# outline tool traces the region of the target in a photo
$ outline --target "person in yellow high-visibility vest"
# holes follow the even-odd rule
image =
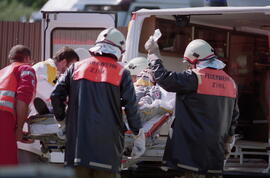
[[[58,77],[65,72],[69,65],[79,60],[79,57],[75,51],[71,48],[67,47],[64,47],[58,51],[53,58],[50,58],[44,61],[36,63],[33,67],[36,73],[37,81],[36,93],[34,98],[39,98],[44,101],[46,107],[44,109],[44,103],[37,111],[33,104],[35,100],[32,101],[30,105],[30,112],[29,117],[39,114],[46,114],[47,107],[51,110],[50,96],[53,90],[55,84]],[[40,144],[38,140],[36,140],[32,143],[24,143],[18,142],[19,154],[19,163],[39,162],[41,161],[39,157],[41,154]],[[27,131],[27,126],[25,123],[24,127],[24,131]]]
[[[47,105],[49,109],[51,109],[50,98],[51,93],[53,90],[56,80],[59,76],[65,72],[65,71],[69,66],[71,64],[79,60],[79,57],[75,51],[71,48],[67,47],[64,47],[58,51],[53,58],[50,58],[44,61],[35,64],[33,67],[36,72],[37,78],[37,89],[35,98],[36,97],[37,97],[43,100]],[[30,115],[34,115],[38,113],[37,112],[35,108],[31,106],[31,111]]]

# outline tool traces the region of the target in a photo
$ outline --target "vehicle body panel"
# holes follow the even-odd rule
[[[53,12],[43,12],[42,31],[42,59],[44,60],[53,56],[57,50],[66,45],[76,48],[83,48],[87,50],[93,45],[98,34],[102,30],[111,27],[115,27],[117,19],[116,15],[111,13],[85,12]],[[61,31],[60,31],[58,36],[57,34],[57,30],[70,30],[66,35],[61,35]],[[91,34],[93,29],[95,29],[95,35],[91,37],[91,41],[89,37]],[[80,37],[76,37],[84,31],[85,35]]]

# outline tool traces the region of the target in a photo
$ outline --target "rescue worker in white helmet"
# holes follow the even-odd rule
[[[131,74],[135,89],[136,95],[137,100],[140,106],[140,99],[145,96],[149,93],[150,88],[155,85],[155,83],[153,77],[152,71],[148,66],[148,60],[144,57],[136,57],[132,59],[125,65],[125,68],[129,70]]]
[[[58,121],[63,120],[66,116],[66,136],[67,140],[66,144],[65,161],[68,166],[75,166],[75,172],[76,176],[86,178],[90,175],[96,175],[93,177],[119,177],[119,173],[124,145],[124,134],[126,130],[125,124],[122,118],[122,107],[125,108],[128,123],[130,128],[136,136],[135,137],[134,146],[132,150],[131,157],[136,158],[142,155],[145,149],[145,137],[137,108],[135,92],[129,71],[117,62],[121,57],[125,49],[125,38],[121,32],[114,28],[108,28],[100,33],[94,46],[89,49],[92,56],[89,58],[73,64],[59,80],[51,96],[54,113]],[[65,110],[67,97],[68,97],[68,109],[66,114]]]
[[[125,68],[129,70],[132,77],[133,82],[136,82],[137,78],[138,75],[143,71],[148,68],[148,60],[144,57],[136,57],[132,59],[125,65]]]
[[[159,48],[157,43],[151,36],[145,44],[145,47],[148,52],[148,59],[150,63],[150,67],[154,73],[154,77],[157,83],[166,90],[172,92],[176,92],[175,119],[171,127],[163,158],[164,163],[170,168],[185,172],[185,178],[202,176],[203,178],[207,173],[207,177],[221,176],[225,157],[228,151],[227,146],[232,140],[239,114],[237,99],[237,89],[234,80],[227,74],[223,71],[225,64],[217,58],[212,47],[206,41],[199,39],[191,41],[186,48],[184,55],[184,59],[194,66],[194,68],[180,72],[172,72],[165,69],[159,55]]]

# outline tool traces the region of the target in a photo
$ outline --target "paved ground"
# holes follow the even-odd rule
[[[172,178],[181,177],[181,174],[177,174],[177,172],[171,171],[165,172],[158,168],[159,166],[152,163],[143,162],[145,163],[136,168],[132,168],[128,170],[124,171],[122,171],[122,177],[120,178]],[[237,175],[236,176],[234,172],[232,176],[231,173],[225,173],[224,178],[264,178],[268,177],[270,178],[270,174],[266,175],[257,174],[249,175],[251,174],[241,175]]]
[[[182,176],[176,176],[175,174],[171,173],[167,173],[155,171],[147,172],[139,172],[129,171],[125,171],[123,172],[122,173],[121,178],[179,178]],[[263,178],[270,177],[270,176],[254,175],[224,175],[223,178]]]

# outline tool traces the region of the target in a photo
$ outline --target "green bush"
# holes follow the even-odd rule
[[[40,9],[43,5],[43,4],[47,2],[47,0],[1,0],[0,3],[0,20],[3,21],[16,21],[20,20],[20,17],[25,16],[23,17],[29,18],[29,17],[33,11],[36,11]]]

